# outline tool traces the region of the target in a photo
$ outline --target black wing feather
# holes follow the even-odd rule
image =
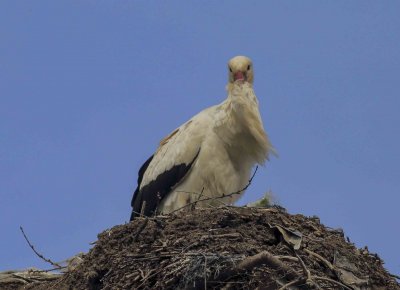
[[[157,176],[157,178],[149,183],[139,190],[143,176],[153,157],[152,155],[142,166],[139,171],[138,181],[138,185],[134,193],[131,204],[133,209],[130,219],[131,222],[134,218],[134,217],[139,216],[144,202],[145,202],[145,207],[143,213],[146,216],[150,216],[154,215],[161,201],[171,190],[178,183],[184,178],[199,155],[200,150],[189,164],[182,163],[174,166],[170,169]]]
[[[148,167],[154,156],[153,154],[152,156],[148,158],[144,164],[143,164],[139,170],[138,175],[137,184],[137,188],[136,188],[131,201],[131,206],[134,207],[135,201],[138,195],[139,191],[140,185],[142,181],[144,174]]]

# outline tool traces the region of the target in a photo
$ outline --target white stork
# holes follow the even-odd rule
[[[147,217],[161,212],[166,214],[179,209],[190,203],[206,198],[220,197],[227,194],[241,190],[248,184],[252,168],[256,164],[262,164],[274,150],[263,127],[258,106],[258,101],[253,90],[254,71],[251,60],[243,56],[236,56],[229,61],[228,66],[229,81],[227,86],[228,96],[224,102],[206,109],[197,114],[166,137],[162,139],[156,152],[141,167],[138,174],[138,184],[132,199],[132,210],[131,220],[142,212]],[[243,192],[221,198],[222,202],[231,204],[237,200]],[[198,203],[199,205],[216,204],[216,200],[210,199]]]

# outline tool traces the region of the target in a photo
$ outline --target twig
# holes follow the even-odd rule
[[[290,282],[286,284],[280,288],[279,289],[279,290],[283,290],[288,288],[292,286],[304,284],[306,283],[306,278],[301,278]]]
[[[301,258],[297,253],[295,250],[295,254],[299,261],[302,267],[304,275],[306,276],[305,283],[308,284],[316,286],[316,288],[320,289],[319,285],[314,281],[312,279],[311,273],[306,266],[304,262]]]
[[[337,270],[334,265],[333,265],[328,261],[324,258],[318,254],[310,250],[306,249],[304,249],[307,253],[317,258],[321,261],[338,277]],[[326,280],[339,285],[347,289],[352,289],[344,284],[334,280],[327,278],[315,276],[314,276],[311,278],[322,280]]]
[[[195,201],[187,204],[179,208],[174,210],[169,213],[170,214],[174,213],[199,202],[213,200],[217,200],[236,195],[241,193],[247,189],[251,184],[254,177],[258,169],[258,167],[257,165],[253,174],[249,180],[246,186],[239,190],[228,194],[223,194],[219,196],[215,197],[206,197],[202,199],[198,199]],[[193,194],[197,194],[199,195],[203,193],[200,193],[190,192]]]
[[[204,235],[200,237],[200,240],[211,239],[225,238],[230,239],[235,239],[242,238],[242,235],[239,233],[228,233],[224,234],[212,234]]]
[[[301,263],[302,270],[305,277],[300,278],[292,281],[279,288],[279,290],[283,290],[295,285],[303,285],[301,284],[309,285],[313,285],[320,289],[319,285],[314,281],[312,279],[311,273],[306,266],[304,262],[300,256],[299,256],[295,250],[293,250],[297,258],[294,258]]]
[[[20,226],[20,229],[25,239],[30,247],[38,257],[45,261],[45,262],[49,263],[55,267],[59,269],[61,269],[64,267],[56,263],[51,260],[44,257],[43,255],[36,251],[34,247],[29,240],[26,235],[24,231],[22,226]]]
[[[26,284],[38,282],[49,281],[53,281],[58,279],[63,276],[61,274],[57,274],[44,272],[40,272],[33,268],[29,268],[24,270],[12,270],[0,272],[0,289],[8,289],[7,285],[12,284]],[[23,288],[25,287],[19,287],[18,289]]]
[[[311,274],[310,272],[307,268],[304,262],[301,258],[297,253],[298,252],[295,252],[296,256],[298,259],[302,267],[303,271],[303,272],[306,277],[307,282],[311,280]]]
[[[287,256],[283,256],[279,255],[274,257],[278,258],[280,260],[285,260],[294,262],[298,262],[298,258],[297,257]]]
[[[158,270],[160,271],[155,271],[155,269],[152,269],[147,273],[146,274],[144,277],[142,283],[136,288],[138,289],[145,284],[146,281],[156,275],[162,272],[165,269]]]
[[[304,251],[311,255],[315,257],[324,263],[326,267],[327,267],[332,271],[335,273],[335,267],[328,261],[324,258],[318,254],[314,252],[307,249],[304,249]]]
[[[149,271],[149,272],[143,280],[142,283],[135,289],[138,289],[144,285],[147,280],[148,280],[156,275],[157,275],[166,269],[171,267],[177,264],[181,263],[181,261],[177,261],[177,262],[172,263],[166,266],[162,269],[158,271],[155,271],[155,269]],[[184,264],[180,266],[168,274],[166,275],[170,275],[180,270],[186,266],[185,264],[186,260],[182,263]]]
[[[196,206],[198,201],[200,201],[201,198],[204,192],[204,189],[206,188],[203,187],[198,197],[198,198],[194,203],[192,207],[192,210],[194,210]]]
[[[163,269],[165,270],[167,268],[171,268],[171,267],[176,265],[177,264],[182,264],[170,272],[166,274],[166,278],[168,276],[170,276],[181,270],[185,267],[187,266],[187,261],[188,261],[187,259],[182,262],[180,261],[175,262],[171,264],[170,264]]]
[[[47,273],[52,272],[54,271],[69,268],[66,266],[62,266],[61,268],[59,267],[49,269],[43,270],[32,270],[33,273]]]
[[[220,283],[228,279],[233,276],[247,271],[251,271],[252,269],[261,265],[265,264],[291,280],[298,280],[299,276],[289,267],[267,251],[263,251],[253,256],[250,256],[241,261],[236,267],[232,268],[226,269],[222,271],[215,277],[213,281],[207,281],[207,286],[211,286],[211,287],[215,284]],[[201,289],[205,287],[203,279],[197,279],[194,284],[196,285],[196,289]]]
[[[144,213],[146,205],[146,201],[143,201],[140,212],[140,216],[144,216]]]
[[[340,286],[344,288],[349,290],[353,290],[353,288],[349,287],[342,283],[329,278],[316,276],[312,276],[313,279],[322,280],[330,282]]]
[[[207,259],[206,255],[203,254],[204,258],[204,289],[207,290]]]
[[[143,270],[139,268],[138,270],[139,270],[141,278],[144,279],[145,279],[145,276]]]
[[[136,242],[139,236],[146,226],[148,222],[148,218],[145,218],[144,222],[140,225],[140,227],[136,233],[133,239],[134,242]]]
[[[285,272],[286,276],[290,279],[294,279],[299,277],[294,273],[291,268],[290,268],[285,264],[283,263],[273,255],[267,251],[263,251],[253,256],[250,256],[245,259],[241,262],[240,262],[236,268],[237,270],[242,271],[246,271],[254,268],[263,264],[266,264],[274,269]]]

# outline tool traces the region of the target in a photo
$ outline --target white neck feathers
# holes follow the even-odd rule
[[[219,121],[215,128],[217,133],[229,146],[232,150],[231,154],[241,154],[252,157],[247,161],[262,164],[268,157],[269,153],[273,152],[273,148],[264,130],[258,107],[258,101],[250,84],[246,83],[234,83],[228,85],[228,97],[221,107],[223,119]],[[245,152],[248,154],[243,154]]]

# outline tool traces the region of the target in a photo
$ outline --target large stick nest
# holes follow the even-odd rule
[[[19,284],[25,289],[258,289],[400,289],[399,283],[383,268],[383,261],[375,254],[371,254],[367,248],[358,249],[344,236],[343,231],[328,228],[321,224],[318,218],[299,215],[291,215],[277,208],[260,209],[252,208],[225,207],[219,208],[198,209],[154,218],[137,218],[132,222],[114,227],[99,234],[97,243],[83,258],[79,264],[55,279]]]

